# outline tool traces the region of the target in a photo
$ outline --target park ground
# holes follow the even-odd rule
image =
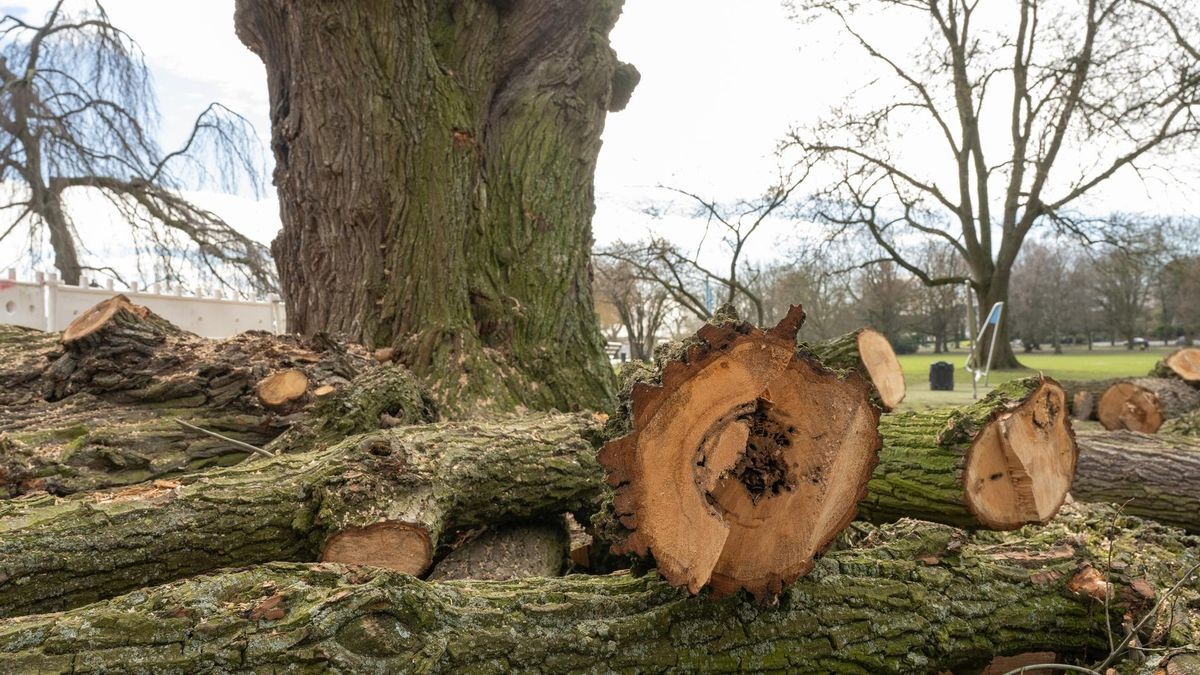
[[[1146,375],[1156,362],[1172,351],[1173,347],[1156,346],[1143,351],[1127,349],[1123,346],[1114,347],[1106,345],[1095,345],[1091,351],[1083,347],[1064,348],[1063,354],[1055,354],[1049,349],[1028,354],[1019,352],[1018,357],[1027,368],[1020,370],[992,371],[986,385],[980,380],[977,394],[982,395],[994,386],[1015,378],[1041,373],[1059,380],[1096,380],[1117,377]],[[958,405],[972,401],[971,374],[962,368],[966,358],[966,349],[962,349],[940,354],[924,351],[899,357],[905,376],[907,394],[902,409]],[[955,365],[954,391],[931,391],[929,384],[929,366],[936,361],[946,361]]]

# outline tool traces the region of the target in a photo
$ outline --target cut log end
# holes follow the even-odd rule
[[[860,357],[872,383],[874,384],[885,410],[892,411],[905,399],[906,389],[902,368],[888,340],[883,334],[871,329],[862,329],[857,336],[857,342]]]
[[[306,394],[309,384],[308,378],[301,370],[290,369],[275,373],[262,380],[257,386],[257,394],[261,402],[268,407],[278,407],[299,399]]]
[[[320,557],[321,562],[376,566],[415,575],[423,574],[432,562],[432,542],[429,533],[420,526],[399,522],[383,522],[363,527],[354,527],[340,531],[328,540]]]
[[[1163,364],[1168,371],[1188,383],[1200,384],[1200,347],[1184,347],[1170,354],[1164,359]]]
[[[1109,430],[1128,430],[1154,434],[1162,425],[1165,420],[1161,404],[1155,392],[1131,382],[1122,382],[1114,385],[1105,391],[1098,402],[1098,417],[1102,425]]]
[[[794,315],[775,330],[765,332],[740,324],[704,327],[684,360],[664,364],[661,387],[642,385],[632,388],[633,433],[609,443],[599,457],[616,489],[612,512],[629,534],[613,552],[652,555],[661,575],[672,584],[696,593],[708,585],[717,597],[745,589],[761,599],[775,595],[786,584],[811,571],[815,558],[854,517],[882,443],[876,428],[879,411],[871,402],[870,385],[857,373],[843,379],[820,366],[815,360],[794,352]]]
[[[1045,523],[1054,517],[1064,502],[1071,485],[1077,458],[1077,449],[1067,412],[1065,391],[1055,381],[1047,379],[1018,406],[996,417],[979,433],[968,452],[964,468],[967,506],[981,524],[994,529],[1011,529],[1032,523]]]
[[[61,340],[64,345],[68,345],[95,333],[108,325],[115,315],[123,311],[129,312],[143,319],[149,311],[145,308],[134,304],[125,296],[119,294],[98,303],[75,318],[63,332]]]

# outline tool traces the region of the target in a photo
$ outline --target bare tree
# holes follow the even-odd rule
[[[934,353],[948,352],[948,343],[957,338],[966,314],[966,308],[962,299],[962,289],[959,285],[946,285],[915,287],[912,296],[912,328],[934,340]],[[917,257],[923,268],[938,276],[951,276],[962,272],[963,263],[954,250],[943,242],[928,241]]]
[[[640,247],[621,244],[598,251],[598,255],[635,266],[642,278],[661,285],[680,307],[702,321],[708,318],[712,310],[722,304],[749,305],[758,323],[762,326],[766,313],[765,303],[754,278],[760,272],[748,265],[743,256],[748,240],[785,207],[807,174],[798,177],[784,176],[760,197],[724,203],[681,188],[659,186],[689,199],[691,208],[687,215],[704,223],[702,236],[695,250],[689,253],[679,246],[663,238],[654,238]],[[710,267],[700,261],[701,252],[714,229],[727,251],[727,263],[721,267]],[[646,210],[648,215],[659,218],[671,208],[657,205]],[[708,294],[715,283],[721,294],[710,303]]]
[[[894,83],[897,93],[880,104],[849,102],[813,128],[793,131],[786,144],[804,152],[803,165],[819,164],[833,176],[817,196],[816,214],[830,223],[869,232],[885,260],[895,262],[929,286],[970,283],[981,311],[1008,298],[1012,268],[1032,229],[1050,223],[1092,241],[1099,236],[1079,213],[1079,201],[1119,172],[1138,174],[1200,138],[1200,7],[1189,0],[1021,0],[1000,5],[969,0],[792,0],[797,16],[830,18],[880,65],[882,82]],[[872,14],[889,33],[897,21],[912,19],[928,28],[912,58],[886,52],[882,39],[867,34],[863,18]],[[966,274],[934,275],[911,256],[909,246],[921,237],[942,240],[957,251],[967,267]],[[997,365],[1017,367],[1005,330],[1000,330]],[[914,148],[910,140],[924,133],[933,140]],[[1008,132],[989,133],[988,119]],[[883,91],[877,81],[871,93]]]
[[[895,348],[902,349],[902,335],[910,326],[910,304],[913,298],[914,284],[912,279],[906,276],[898,266],[888,261],[878,265],[868,266],[859,272],[855,295],[856,305],[867,325],[885,335]]]
[[[1114,335],[1123,339],[1127,347],[1133,349],[1134,339],[1144,324],[1150,298],[1149,271],[1148,266],[1153,257],[1145,252],[1122,248],[1116,248],[1101,256],[1095,261],[1096,271],[1094,290],[1107,324]]]
[[[660,284],[647,280],[633,264],[613,258],[599,258],[594,265],[595,278],[594,289],[596,300],[611,307],[624,330],[630,350],[630,357],[635,360],[649,360],[655,346],[659,330],[663,327],[666,317],[672,306],[667,290]]]
[[[67,283],[77,283],[83,271],[91,269],[81,257],[80,230],[66,207],[66,196],[72,189],[89,189],[104,196],[129,223],[139,261],[149,254],[170,280],[182,277],[181,263],[191,264],[229,286],[263,291],[275,288],[274,267],[266,248],[236,231],[215,214],[189,202],[179,191],[186,187],[216,186],[230,191],[248,182],[256,191],[262,171],[257,142],[247,121],[218,104],[212,104],[198,117],[184,146],[172,152],[162,152],[153,136],[157,113],[150,75],[137,42],[113,25],[100,2],[90,2],[79,14],[68,14],[59,0],[39,26],[9,14],[0,19],[0,177],[12,190],[0,210],[14,215],[0,231],[0,240],[27,227],[31,241],[48,232],[56,266]]]

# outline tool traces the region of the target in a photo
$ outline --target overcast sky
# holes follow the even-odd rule
[[[778,0],[629,0],[611,38],[620,58],[638,66],[643,78],[626,111],[609,115],[596,180],[598,207],[594,228],[598,242],[644,237],[652,226],[683,242],[699,240],[698,225],[682,217],[653,221],[641,211],[649,201],[670,198],[654,186],[665,183],[725,199],[756,196],[771,181],[778,163],[773,150],[791,125],[810,122],[870,78],[868,61],[859,53],[840,42],[827,25],[803,26],[791,21]],[[264,66],[238,41],[233,28],[233,0],[170,2],[146,0],[104,0],[114,22],[140,42],[156,81],[162,118],[161,136],[164,147],[175,147],[186,135],[196,114],[214,99],[250,118],[266,144],[270,132]],[[279,228],[277,204],[272,193],[257,201],[250,195],[193,194],[194,198],[253,236],[267,243]],[[1162,204],[1162,195],[1148,195],[1140,187],[1117,183],[1106,190],[1101,208],[1115,205],[1132,210],[1143,204]],[[0,0],[0,8],[38,20],[52,3],[48,0]],[[753,251],[760,256],[772,255],[789,229],[801,226],[789,225],[763,233]],[[906,31],[892,24],[875,26],[887,40],[904,41]],[[12,261],[11,244],[0,251],[0,266]]]

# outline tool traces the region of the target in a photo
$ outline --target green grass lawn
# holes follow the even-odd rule
[[[1048,351],[1017,355],[1027,370],[994,371],[989,378],[989,384],[994,385],[1040,372],[1059,380],[1092,380],[1116,377],[1145,375],[1159,359],[1171,352],[1174,348],[1158,346],[1145,351],[1131,351],[1119,346],[1115,348],[1106,346],[1097,346],[1091,351],[1081,348],[1067,348],[1062,355]],[[899,357],[905,376],[907,394],[902,408],[959,405],[970,401],[972,397],[971,374],[962,368],[966,355],[965,349],[937,355],[927,351]],[[937,361],[948,361],[955,365],[955,390],[950,392],[929,390],[929,365]],[[981,396],[992,388],[980,381],[978,391]]]

